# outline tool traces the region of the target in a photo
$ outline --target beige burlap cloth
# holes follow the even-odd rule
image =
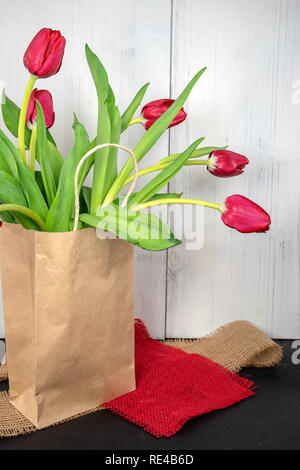
[[[195,353],[203,355],[222,365],[232,372],[238,372],[245,367],[269,367],[277,364],[282,359],[282,351],[281,347],[250,323],[246,321],[235,321],[224,326],[207,336],[199,339],[191,340],[183,340],[179,339],[171,340],[167,340],[165,343],[183,350],[189,353]],[[9,403],[9,398],[7,390],[0,392],[0,437],[6,437],[19,435],[33,432],[37,430],[30,422]],[[8,379],[7,366],[0,366],[0,381]],[[82,414],[77,415],[69,419],[74,419],[86,414],[98,411],[103,409],[101,406]]]

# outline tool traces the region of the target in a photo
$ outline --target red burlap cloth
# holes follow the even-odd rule
[[[254,394],[252,382],[233,373],[206,357],[196,354],[189,354],[176,348],[162,344],[150,337],[142,321],[137,320],[135,331],[135,353],[137,390],[103,405],[108,409],[143,428],[144,430],[157,437],[169,437],[173,435],[191,418],[219,409],[225,408],[253,395]]]

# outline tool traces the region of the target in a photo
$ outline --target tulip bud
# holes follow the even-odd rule
[[[207,170],[212,174],[219,177],[229,177],[239,175],[242,173],[244,168],[249,162],[248,158],[244,156],[234,152],[227,150],[220,149],[212,152],[209,156],[209,164],[208,162]]]
[[[269,225],[271,224],[271,220],[269,214],[257,204],[245,197],[240,195],[234,195],[227,197],[221,208],[222,215],[221,216],[222,220],[226,225],[243,233],[260,232],[265,232],[269,230]]]
[[[24,55],[23,61],[24,65],[29,72],[39,78],[46,78],[56,74],[60,69],[64,52],[66,41],[59,31],[55,31],[48,28],[43,28],[38,32],[29,45]]]
[[[169,99],[160,99],[151,102],[144,106],[142,110],[142,121],[141,121],[147,131],[151,127],[158,118],[160,118],[163,113],[168,110],[175,100]],[[172,127],[184,121],[187,115],[182,107],[177,115],[168,127]]]
[[[42,107],[44,115],[46,128],[51,128],[54,122],[55,116],[53,108],[53,102],[51,93],[47,90],[42,90],[34,89],[31,94],[29,102],[27,111],[26,120],[27,127],[31,128],[36,123],[37,115],[37,109],[36,100],[38,100]]]

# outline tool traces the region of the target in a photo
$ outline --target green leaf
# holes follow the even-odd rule
[[[89,149],[89,139],[86,131],[83,125],[77,121],[76,115],[74,119],[73,127],[75,135],[75,144],[71,152],[63,165],[60,176],[58,189],[54,200],[49,210],[49,213],[46,222],[46,231],[55,232],[62,232],[69,231],[70,223],[74,209],[74,181],[76,169],[79,162],[84,155]],[[79,180],[83,169],[83,167],[79,175]]]
[[[21,206],[28,207],[28,205],[20,183],[17,179],[3,171],[0,171],[0,200],[2,204],[16,204]],[[31,219],[24,215],[19,213],[15,213],[12,215],[9,213],[5,212],[0,214],[2,220],[7,221],[14,223],[16,219],[16,221],[24,226],[25,228],[30,229],[39,230],[38,226],[34,223]]]
[[[96,151],[94,159],[94,169],[92,187],[92,200],[91,202],[92,212],[96,212],[99,205],[103,202],[105,195],[105,190],[106,172],[108,167],[109,151],[109,146],[104,148]],[[105,104],[98,107],[98,129],[96,143],[98,145],[110,142],[110,122],[109,115],[107,109],[107,105]]]
[[[182,243],[175,238],[169,227],[165,224],[157,217],[149,213],[139,213],[133,216],[129,215],[126,209],[121,209],[112,203],[96,215],[84,214],[80,215],[80,220],[88,225],[108,231],[113,233],[120,238],[129,242],[146,250],[153,251],[161,251]]]
[[[51,141],[47,140],[48,150],[49,165],[50,165],[54,179],[56,187],[58,186],[59,179],[61,170],[64,163],[64,160],[57,148]]]
[[[182,195],[182,193],[158,193],[151,197],[150,200],[154,200],[170,198],[180,198]],[[124,198],[124,196],[120,196],[122,197],[116,198],[112,203],[119,206]],[[132,201],[132,199],[139,193],[135,192],[130,195],[127,205],[128,204]],[[89,189],[91,188],[86,188]]]
[[[134,151],[137,161],[140,161],[142,157],[146,154],[167,128],[176,116],[184,104],[192,89],[198,80],[207,68],[205,67],[198,72],[180,95],[168,110],[156,121],[144,135],[138,143]],[[131,160],[128,161],[131,163],[131,170],[133,169],[133,165]]]
[[[98,100],[98,121],[96,143],[98,145],[110,142],[111,127],[107,101],[109,90],[108,77],[105,69],[97,56],[96,56],[86,44],[86,56],[88,63],[96,88]],[[103,202],[105,195],[105,184],[107,171],[109,163],[108,161],[109,155],[109,147],[107,147],[97,151],[95,154],[95,158],[93,180],[92,188],[91,211],[95,213],[99,205]]]
[[[11,169],[10,168],[3,153],[2,153],[0,149],[0,170],[5,172],[11,175],[12,175]],[[1,146],[1,142],[0,144]]]
[[[85,178],[89,172],[94,163],[95,157],[95,153],[93,153],[86,161],[84,165],[84,169],[83,176],[81,179],[79,187],[80,186],[82,186],[83,182],[84,182]],[[96,140],[96,136],[90,144],[90,148],[89,150],[93,149],[97,144]]]
[[[121,130],[121,118],[120,113],[118,108],[115,104],[115,98],[112,90],[109,85],[109,90],[107,102],[107,108],[110,120],[110,124],[111,128],[110,133],[110,143],[114,143],[118,144],[120,140]],[[118,171],[117,162],[117,158],[118,148],[114,147],[109,147],[108,162],[105,177],[104,187],[103,194],[103,199],[117,176]]]
[[[4,101],[2,104],[2,113],[4,122],[6,126],[13,136],[17,138],[18,136],[18,127],[20,111],[20,108],[4,94]],[[31,132],[25,125],[25,145],[29,148]]]
[[[34,230],[39,231],[41,230],[39,226],[31,219],[23,214],[18,213],[16,212],[12,212],[13,216],[11,216],[15,222],[13,223],[17,223],[20,224],[25,228],[30,230]],[[3,214],[7,214],[7,212],[3,212],[5,213]],[[1,213],[1,217],[2,215],[3,213]]]
[[[150,83],[148,82],[139,90],[125,111],[122,115],[121,120],[121,133],[125,131],[127,128],[136,111],[140,104],[143,99],[147,89]]]
[[[217,147],[211,146],[209,147],[203,147],[195,150],[190,157],[191,158],[196,158],[208,155],[212,152],[216,150],[223,149],[225,149],[229,146]],[[163,163],[167,163],[176,159],[180,154],[181,153],[177,153],[168,156],[159,161],[159,164]]]
[[[104,67],[95,53],[91,50],[86,43],[85,50],[86,56],[89,67],[94,81],[99,99],[103,102],[106,100],[108,93],[108,80],[107,73]]]
[[[44,186],[42,175],[41,171],[36,170],[35,173],[35,179],[45,200],[47,199]]]
[[[8,212],[1,212],[0,215],[0,219],[2,222],[13,223],[17,223],[17,222],[13,215]]]
[[[170,198],[181,198],[181,197],[183,193],[158,193],[151,197],[149,200],[156,200]]]
[[[164,187],[179,171],[184,165],[192,153],[196,148],[205,138],[198,139],[192,144],[175,160],[145,185],[136,195],[130,202],[130,206],[135,205],[139,203],[147,201],[158,193],[158,191]]]
[[[24,165],[22,158],[19,152],[8,138],[0,128],[0,140],[5,146],[5,155],[10,158],[14,158],[17,167],[18,177],[21,184],[28,203],[28,207],[38,214],[43,220],[46,220],[48,209],[47,205],[45,201],[38,185],[34,177],[28,167]]]
[[[18,127],[20,111],[20,108],[4,94],[4,101],[2,104],[2,111],[3,119],[7,128],[11,132],[14,137],[18,138]],[[25,144],[27,148],[29,148],[31,135],[31,131],[25,125]],[[55,147],[55,142],[49,131],[47,129],[47,138]]]
[[[38,151],[40,158],[41,173],[49,207],[50,207],[55,197],[56,191],[56,187],[55,180],[50,162],[50,160],[48,148],[48,144],[46,136],[46,129],[44,115],[42,107],[36,99],[37,111],[37,143]]]
[[[82,193],[85,200],[88,212],[90,212],[91,202],[91,193],[92,189],[90,187],[84,186],[82,188]]]
[[[108,97],[106,102],[107,106],[107,110],[109,115],[111,127],[110,138],[110,143],[119,143],[120,137],[120,115],[119,110],[117,106],[115,106],[115,99],[111,88],[109,85]],[[105,194],[117,175],[117,155],[118,149],[114,147],[108,147],[108,158],[107,173],[105,178],[104,189]],[[92,154],[87,160],[86,162],[82,180],[81,185],[93,164],[95,159],[95,154]],[[93,149],[97,145],[97,137],[90,143],[90,149]]]
[[[7,147],[5,143],[1,140],[0,141],[0,149],[1,165],[1,169],[5,171],[13,176],[17,178],[18,176],[18,172],[16,163],[14,157],[11,152],[7,150]]]
[[[206,66],[197,73],[172,105],[149,129],[140,140],[134,150],[134,153],[137,161],[139,162],[155,143],[167,128],[178,113],[184,104],[193,87],[206,69]],[[109,191],[104,203],[106,204],[110,203],[115,198],[118,193],[133,169],[133,163],[131,158],[129,158]]]
[[[16,204],[28,207],[27,201],[23,192],[21,183],[17,179],[3,171],[0,171],[0,199],[2,203],[11,204]]]

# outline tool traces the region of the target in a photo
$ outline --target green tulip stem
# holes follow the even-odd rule
[[[1,204],[0,207],[0,213],[3,212],[17,212],[22,214],[25,215],[33,220],[39,227],[42,231],[45,229],[45,225],[44,221],[40,218],[40,216],[30,209],[26,207],[20,205],[12,204]]]
[[[144,120],[142,116],[140,116],[138,117],[133,119],[129,122],[128,127],[135,124],[143,124]]]
[[[185,204],[198,205],[207,207],[215,209],[221,211],[222,209],[222,204],[219,204],[206,201],[202,200],[193,199],[177,198],[167,198],[163,199],[160,199],[154,200],[139,204],[136,206],[131,208],[131,210],[136,211],[138,211],[149,208],[153,206],[165,204]]]
[[[144,176],[144,175],[167,168],[172,162],[171,161],[167,163],[159,163],[153,166],[148,167],[138,172],[138,177]],[[210,160],[187,160],[187,161],[184,166],[204,165],[208,165],[209,161]],[[124,187],[134,179],[135,175],[132,175],[128,177],[123,186]]]
[[[34,177],[35,173],[35,158],[36,152],[37,132],[37,127],[36,123],[35,123],[32,128],[31,138],[30,140],[29,159],[29,165],[28,165],[30,170]]]
[[[37,77],[31,74],[25,91],[25,92],[21,109],[20,114],[18,128],[18,141],[19,151],[22,157],[24,163],[26,166],[26,161],[25,142],[24,138],[25,134],[25,127],[27,110],[31,94],[32,91]]]

